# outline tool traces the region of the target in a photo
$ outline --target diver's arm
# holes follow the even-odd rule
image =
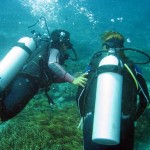
[[[139,98],[140,102],[139,100],[139,105],[136,112],[135,119],[136,121],[140,116],[143,112],[144,112],[150,101],[150,99],[148,91],[147,85],[145,80],[140,72],[137,72],[137,79],[139,84],[139,88],[138,92]]]
[[[59,50],[55,49],[51,49],[50,52],[50,54],[48,62],[48,66],[51,71],[54,75],[55,77],[59,79],[58,82],[68,82],[72,83],[74,79],[74,77],[65,71],[61,65],[59,63],[59,54],[60,56]]]

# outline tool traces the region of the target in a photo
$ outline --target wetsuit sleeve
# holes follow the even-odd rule
[[[143,76],[140,72],[136,70],[136,75],[139,85],[138,96],[139,94],[139,104],[135,115],[135,119],[136,121],[145,110],[148,105],[149,105],[150,101],[150,99],[147,86],[146,82]]]
[[[74,77],[65,71],[65,69],[63,69],[63,68],[59,63],[60,54],[58,50],[56,49],[51,49],[50,51],[48,63],[48,66],[50,70],[56,78],[56,80],[54,81],[59,82],[71,82],[69,83],[73,82],[74,78]]]

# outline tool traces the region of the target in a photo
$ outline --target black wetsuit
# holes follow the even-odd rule
[[[52,83],[61,82],[72,82],[74,78],[73,76],[72,76],[63,69],[61,65],[64,63],[65,59],[63,54],[60,50],[53,48],[48,49],[48,47],[44,45],[39,47],[41,48],[35,51],[35,53],[30,58],[19,73],[18,74],[13,80],[3,93],[0,93],[0,101],[1,105],[0,117],[2,121],[5,121],[13,117],[19,113],[33,97],[37,93],[40,88],[48,88]]]
[[[119,57],[123,63],[123,64],[127,64],[139,83],[138,90],[133,78],[127,69],[124,68],[122,73],[123,77],[122,108],[121,129],[121,135],[120,144],[115,146],[109,146],[97,144],[93,142],[92,141],[92,131],[93,125],[94,109],[95,103],[97,76],[96,74],[99,62],[104,57],[103,53],[97,52],[93,57],[88,67],[89,72],[88,77],[88,81],[86,87],[83,89],[79,88],[77,95],[77,101],[80,111],[81,115],[84,119],[83,127],[84,143],[84,150],[133,150],[134,140],[134,123],[144,111],[147,106],[150,100],[146,83],[142,75],[139,71],[135,66],[133,62],[131,61],[126,57]],[[139,95],[139,106],[137,106],[137,95]]]

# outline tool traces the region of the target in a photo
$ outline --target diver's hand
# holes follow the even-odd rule
[[[89,74],[85,73],[80,76],[74,79],[72,83],[76,85],[80,85],[79,86],[85,87],[87,80],[86,76]]]

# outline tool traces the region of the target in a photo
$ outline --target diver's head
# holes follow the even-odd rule
[[[72,44],[70,42],[70,33],[67,31],[63,30],[59,29],[61,30],[54,30],[51,34],[51,41],[50,39],[51,44],[51,48],[56,48],[60,50],[64,50],[63,49],[65,50],[71,48],[72,48]]]
[[[102,41],[103,45],[102,43],[103,49],[109,50],[107,49],[114,48],[123,48],[124,46],[124,40],[125,42],[123,35],[118,32],[112,31],[106,31],[102,36]]]

